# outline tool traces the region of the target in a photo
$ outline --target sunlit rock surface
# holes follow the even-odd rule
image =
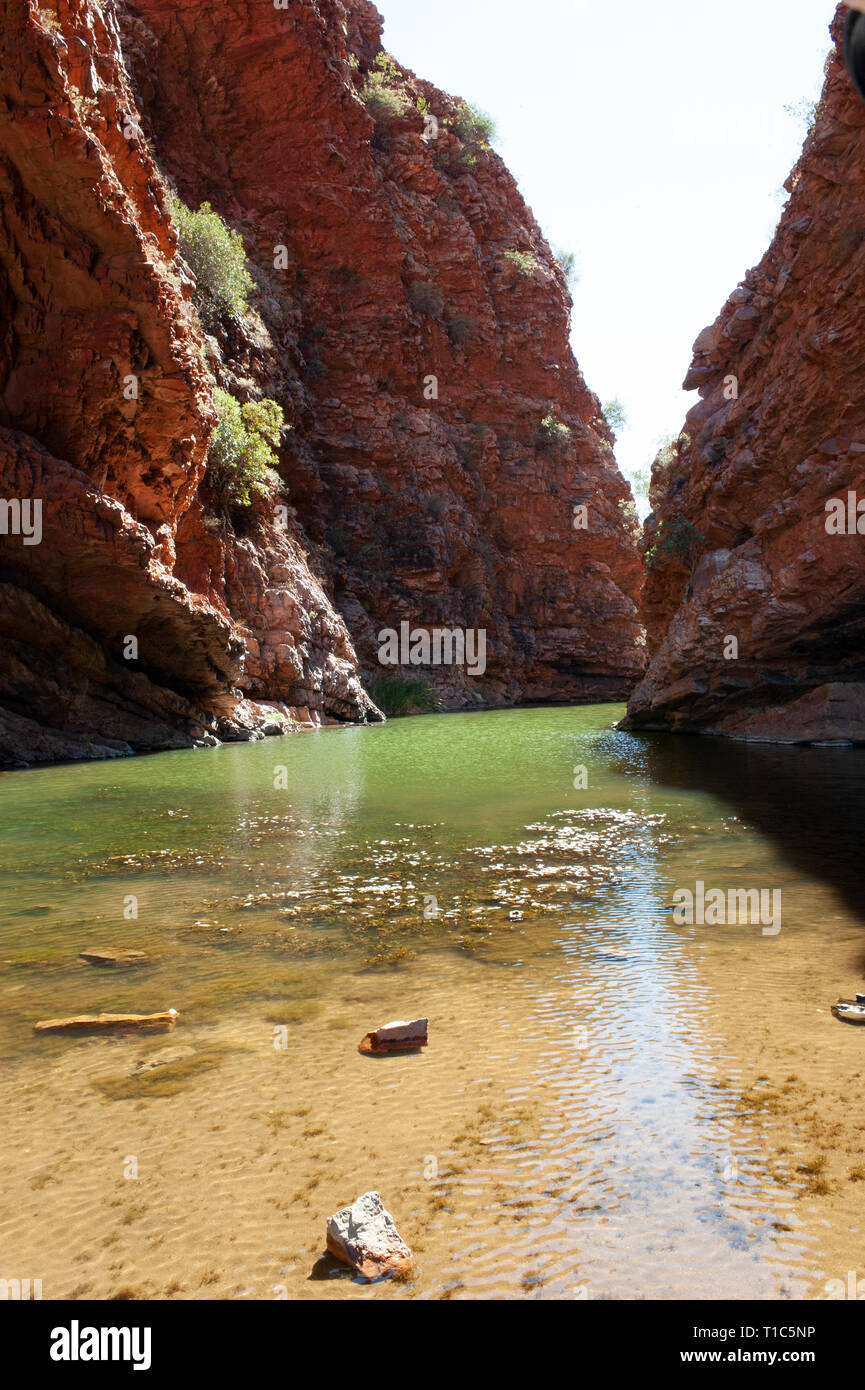
[[[489,149],[470,150],[454,133],[455,101],[399,69],[393,79],[401,109],[394,119],[374,120],[360,96],[380,44],[381,18],[370,4],[264,5],[65,0],[56,10],[11,0],[0,19],[0,240],[2,496],[16,499],[38,455],[46,535],[28,556],[20,535],[0,535],[2,576],[16,588],[17,615],[3,619],[14,661],[0,677],[0,759],[89,756],[265,733],[273,704],[305,723],[380,717],[364,686],[378,674],[377,632],[400,622],[487,630],[486,672],[453,666],[428,672],[446,705],[624,697],[644,666],[636,608],[641,574],[625,484],[615,467],[608,427],[569,350],[569,297],[564,275],[500,159]],[[240,399],[275,398],[290,424],[278,459],[284,493],[230,521],[213,513],[204,481],[217,384]],[[207,200],[243,237],[257,287],[243,322],[202,330],[167,202],[171,185],[192,208]],[[140,653],[130,660],[122,643],[132,635]]]

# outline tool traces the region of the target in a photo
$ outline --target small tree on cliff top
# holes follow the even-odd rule
[[[556,259],[561,267],[568,285],[571,289],[579,280],[579,274],[577,266],[577,258],[574,252],[561,249],[557,249],[554,253]]]
[[[197,285],[196,303],[203,321],[211,321],[221,312],[237,320],[247,309],[247,296],[255,283],[248,270],[243,242],[239,233],[229,227],[206,201],[196,211],[192,211],[177,197],[171,199],[171,210],[179,230],[181,252],[196,277]]]
[[[494,119],[479,108],[465,102],[459,102],[452,124],[453,131],[463,146],[461,160],[464,165],[471,166],[475,164],[479,155],[489,151],[490,143],[496,136],[496,125]]]
[[[278,461],[275,451],[279,446],[284,422],[282,409],[275,401],[268,399],[242,404],[228,393],[217,388],[213,395],[219,419],[208,451],[207,480],[210,490],[226,511],[234,507],[248,508],[256,495],[265,496],[281,482],[273,466]]]
[[[628,426],[627,413],[623,404],[619,398],[614,398],[603,405],[602,409],[607,423],[611,430],[617,434]]]

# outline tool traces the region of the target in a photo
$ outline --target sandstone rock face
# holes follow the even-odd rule
[[[275,6],[238,0],[179,6],[171,0],[48,0],[38,9],[9,0],[0,16],[0,487],[3,499],[41,499],[44,534],[38,546],[0,526],[3,660],[0,664],[0,761],[122,755],[131,751],[253,737],[291,724],[381,717],[363,685],[378,674],[378,631],[401,623],[487,630],[487,672],[473,679],[462,667],[431,671],[447,705],[623,696],[643,669],[636,609],[641,570],[608,428],[571,355],[566,281],[499,157],[460,138],[458,105],[409,73],[392,70],[397,113],[374,119],[360,95],[380,48],[381,18],[366,0]],[[275,398],[291,427],[280,452],[281,493],[230,519],[214,512],[205,481],[217,385],[241,399]],[[244,319],[203,330],[168,204],[169,182],[193,208],[206,199],[243,237],[257,286]]]
[[[865,503],[865,414],[861,386],[865,355],[862,325],[865,306],[865,108],[852,89],[837,48],[843,6],[832,27],[837,49],[830,56],[820,112],[787,185],[791,195],[768,253],[731,296],[715,323],[698,337],[685,389],[699,387],[702,400],[690,413],[678,441],[655,460],[647,536],[650,563],[643,600],[651,664],[630,701],[627,726],[706,731],[735,737],[800,742],[862,740],[865,727],[865,534],[828,532],[832,499],[847,513],[850,493]]]
[[[327,1220],[327,1248],[336,1257],[355,1268],[364,1278],[375,1279],[410,1269],[413,1254],[399,1235],[391,1215],[385,1208],[379,1193],[371,1191],[362,1195],[351,1206],[344,1208]]]

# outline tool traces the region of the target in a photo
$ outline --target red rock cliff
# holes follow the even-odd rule
[[[448,705],[622,696],[642,669],[635,601],[641,573],[607,426],[568,348],[569,302],[563,275],[497,155],[459,138],[459,106],[407,72],[392,68],[393,108],[375,120],[360,95],[380,46],[381,20],[372,5],[325,0],[276,9],[270,0],[172,1],[8,0],[0,20],[0,305],[0,471],[5,499],[41,498],[45,525],[41,545],[1,535],[0,757],[84,756],[254,734],[280,725],[268,707],[339,719],[378,717],[360,678],[377,674],[377,631],[400,624],[486,628],[487,672],[474,680],[459,668],[430,671]],[[278,461],[288,519],[261,503],[233,522],[213,514],[203,489],[217,383],[240,399],[275,398],[291,426]],[[203,333],[168,206],[169,183],[194,208],[206,199],[243,237],[257,286],[243,321]],[[574,529],[574,508],[586,504],[587,528]],[[126,659],[129,636],[138,642],[138,660]]]
[[[701,730],[738,737],[788,741],[865,740],[865,534],[829,534],[827,505],[856,493],[865,513],[865,409],[861,389],[865,356],[865,109],[850,84],[838,49],[844,6],[836,17],[823,97],[799,162],[788,180],[789,200],[767,254],[734,291],[715,323],[698,337],[685,389],[699,388],[702,400],[689,414],[677,443],[660,454],[653,467],[644,609],[651,661],[645,678],[631,698],[627,723],[631,727]]]

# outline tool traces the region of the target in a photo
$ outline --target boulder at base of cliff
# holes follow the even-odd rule
[[[779,743],[865,744],[865,685],[861,682],[831,682],[823,685],[784,705],[774,706],[758,711],[739,711],[714,726],[710,731],[732,737]]]
[[[371,1191],[362,1195],[350,1206],[343,1208],[327,1220],[327,1249],[337,1258],[356,1269],[364,1277],[371,1280],[408,1270],[412,1262],[412,1252],[398,1234],[392,1215],[385,1209],[379,1192]]]

